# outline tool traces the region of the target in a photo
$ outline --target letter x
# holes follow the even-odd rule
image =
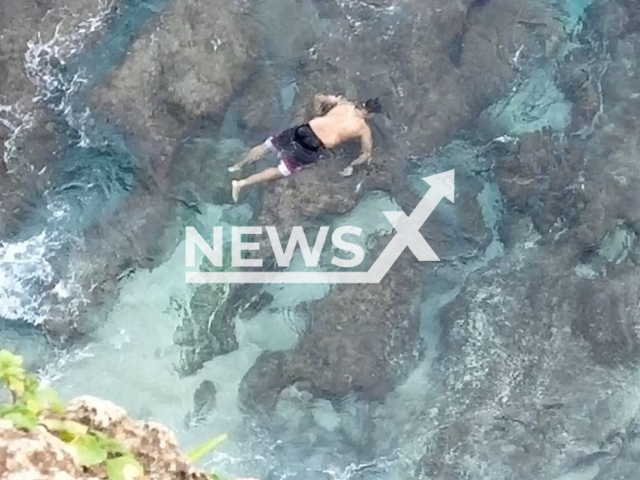
[[[396,248],[401,247],[400,252],[408,246],[419,261],[439,261],[438,257],[419,231],[424,221],[416,217],[420,216],[420,212],[417,208],[409,218],[403,211],[383,212],[386,217],[398,233],[393,240],[397,243]]]

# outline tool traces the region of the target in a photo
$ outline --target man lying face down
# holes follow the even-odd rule
[[[239,171],[244,166],[258,160],[268,152],[274,152],[278,155],[279,163],[277,167],[271,167],[246,178],[232,181],[232,195],[234,202],[238,201],[240,193],[244,187],[289,176],[316,162],[324,149],[332,149],[350,140],[361,139],[361,155],[340,173],[344,176],[350,176],[353,172],[353,167],[370,161],[373,145],[371,131],[366,120],[376,113],[381,113],[382,109],[378,99],[370,99],[363,103],[355,103],[338,96],[320,94],[315,96],[314,111],[317,116],[307,123],[288,129],[277,135],[269,138],[262,144],[255,147],[239,162],[227,170],[231,172]]]

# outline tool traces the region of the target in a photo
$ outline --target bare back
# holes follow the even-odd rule
[[[348,141],[362,137],[364,130],[368,131],[368,127],[362,113],[358,110],[354,104],[345,101],[337,104],[323,116],[316,117],[309,122],[311,128],[327,148],[333,148]]]

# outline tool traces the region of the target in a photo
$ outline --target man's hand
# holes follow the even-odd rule
[[[346,177],[350,177],[353,173],[353,167],[351,166],[347,166],[349,167],[344,168],[340,173],[341,176]]]

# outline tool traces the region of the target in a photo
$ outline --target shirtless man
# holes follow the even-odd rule
[[[278,167],[271,167],[246,178],[232,181],[232,195],[234,202],[237,202],[242,189],[248,186],[287,177],[316,162],[325,148],[331,149],[353,139],[361,139],[361,155],[340,173],[344,176],[350,176],[353,172],[353,167],[371,161],[372,147],[372,133],[366,121],[371,115],[382,111],[379,99],[372,99],[362,103],[353,103],[340,96],[318,94],[314,100],[314,112],[317,116],[306,124],[285,130],[277,136],[271,137],[262,144],[255,147],[239,162],[228,169],[231,173],[238,171],[244,166],[260,159],[269,151],[278,154],[279,162]]]

